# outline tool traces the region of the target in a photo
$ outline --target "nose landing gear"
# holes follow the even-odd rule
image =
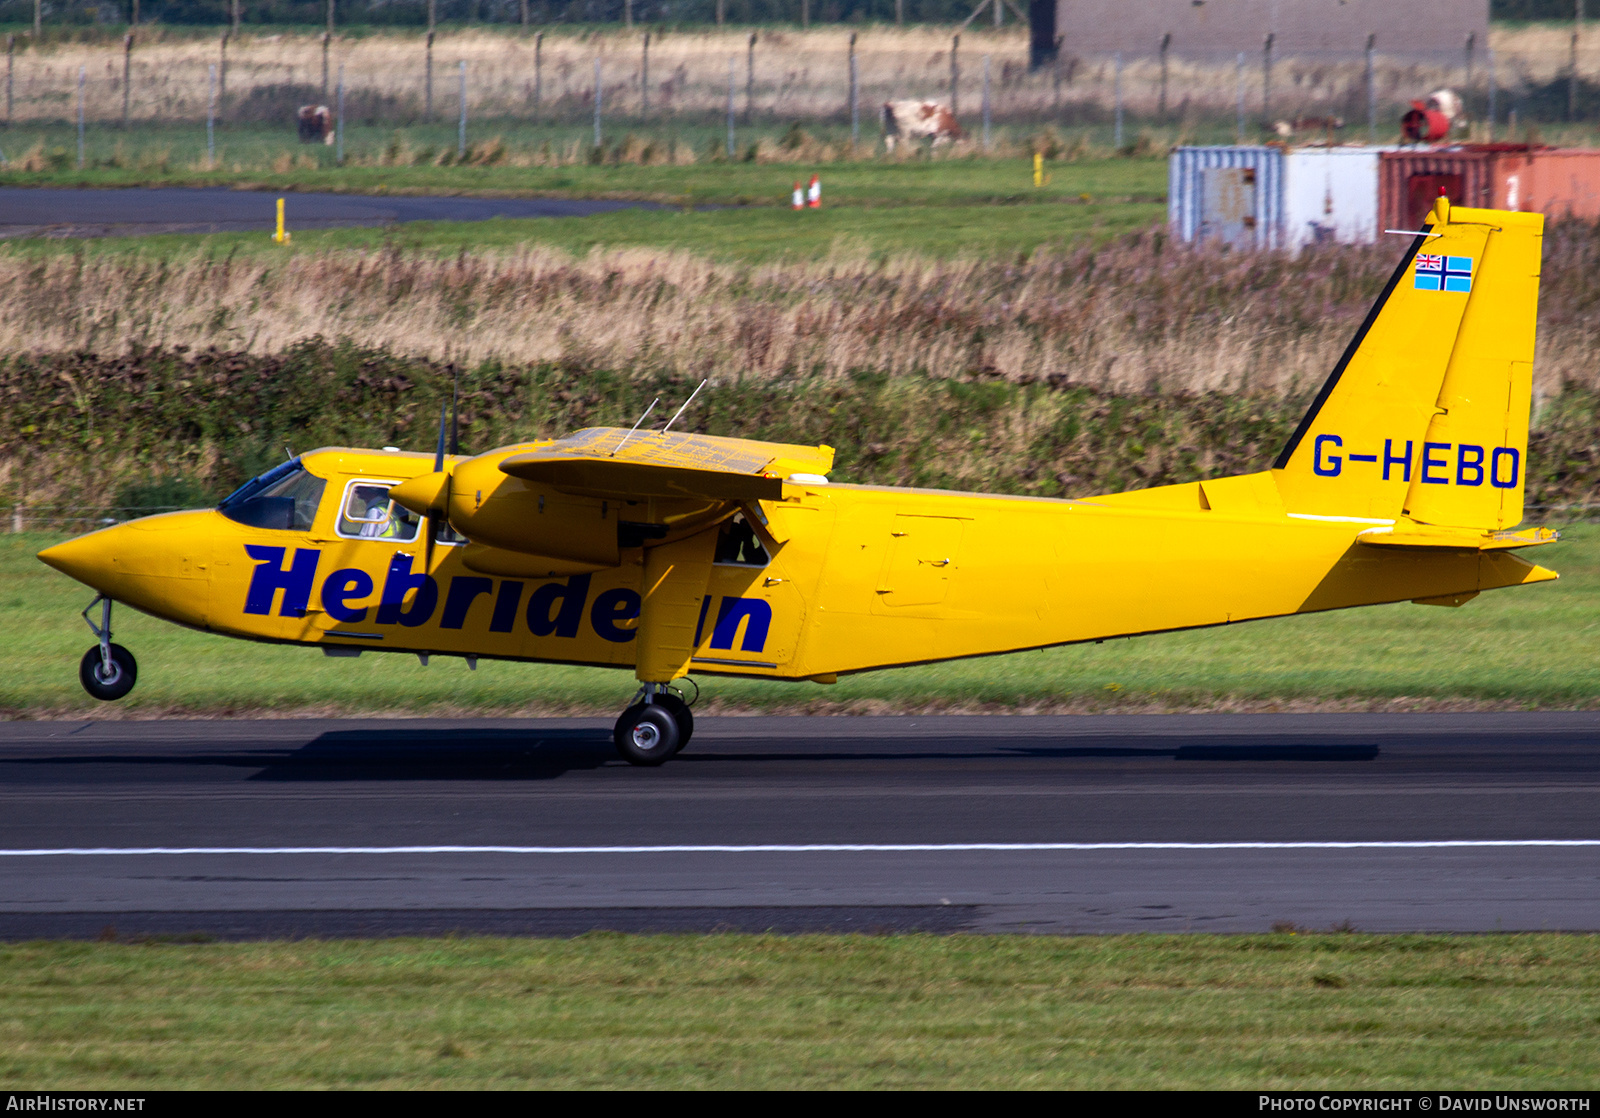
[[[98,639],[98,643],[87,651],[80,662],[79,675],[83,687],[94,698],[105,701],[118,700],[130,692],[136,683],[137,665],[134,657],[127,649],[111,641],[111,599],[100,594],[83,612],[84,620]],[[101,605],[101,623],[97,626],[89,615],[96,605]]]
[[[631,764],[649,767],[659,766],[686,746],[694,731],[694,720],[689,704],[665,683],[647,683],[642,686],[634,701],[618,719],[614,732],[614,743],[620,755]]]

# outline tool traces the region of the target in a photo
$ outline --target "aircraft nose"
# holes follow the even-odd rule
[[[66,575],[104,593],[108,584],[116,575],[115,557],[120,550],[119,541],[125,531],[125,526],[116,526],[65,541],[40,551],[37,558]]]

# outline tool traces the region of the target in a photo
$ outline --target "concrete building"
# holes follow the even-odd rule
[[[1444,51],[1461,52],[1471,35],[1480,49],[1487,46],[1490,0],[1031,0],[1030,21],[1034,65],[1052,57],[1057,43],[1062,51],[1079,56],[1121,51],[1126,58],[1158,54],[1165,36],[1175,57],[1231,57],[1240,51],[1261,52],[1270,33],[1274,55],[1350,54],[1363,51],[1372,35],[1376,49],[1388,55],[1427,55]]]

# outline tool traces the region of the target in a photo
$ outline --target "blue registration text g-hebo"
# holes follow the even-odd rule
[[[1401,443],[1385,438],[1381,454],[1345,451],[1343,437],[1333,434],[1320,434],[1315,438],[1313,469],[1316,476],[1339,477],[1347,465],[1365,464],[1381,471],[1382,480],[1412,481],[1413,464],[1423,484],[1477,487],[1485,484],[1502,489],[1514,489],[1520,482],[1520,451],[1510,447],[1487,448],[1477,444],[1437,442],[1422,442],[1420,452],[1415,452],[1413,440]]]

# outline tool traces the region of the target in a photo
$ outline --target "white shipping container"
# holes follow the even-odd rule
[[[1243,249],[1285,249],[1294,252],[1309,244],[1372,244],[1378,237],[1378,147],[1331,147],[1286,149],[1275,146],[1226,146],[1175,148],[1169,160],[1169,223],[1175,235],[1187,242],[1218,240]]]

